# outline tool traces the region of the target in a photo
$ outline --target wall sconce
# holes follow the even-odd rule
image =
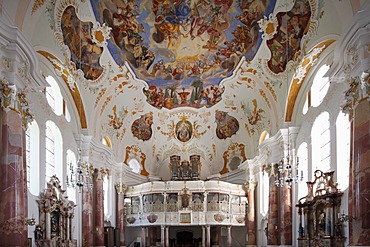
[[[24,222],[25,225],[34,226],[36,222],[35,218],[32,216],[33,217],[29,219],[25,219]]]

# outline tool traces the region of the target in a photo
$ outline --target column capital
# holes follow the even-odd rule
[[[22,126],[26,129],[28,124],[33,120],[33,116],[29,112],[28,102],[26,98],[26,90],[18,90],[16,86],[11,84],[5,79],[0,79],[0,108],[6,112],[11,111],[18,113],[22,120]]]
[[[110,170],[107,168],[95,168],[93,171],[94,178],[97,180],[102,180],[106,177],[104,176],[109,176],[110,174]]]
[[[256,181],[250,180],[251,181],[247,181],[245,184],[245,187],[247,192],[254,191],[255,188],[257,183]]]
[[[116,183],[115,186],[117,194],[124,194],[127,188],[127,186],[122,182],[118,183]]]
[[[341,109],[343,113],[348,114],[349,114],[351,119],[353,114],[352,114],[354,109],[356,108],[358,104],[364,100],[366,100],[370,101],[370,69],[368,69],[368,70],[361,73],[361,75],[353,77],[349,79],[349,87],[344,93],[345,103],[341,105]]]

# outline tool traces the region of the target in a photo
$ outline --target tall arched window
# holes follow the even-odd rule
[[[53,110],[56,115],[60,116],[63,112],[63,99],[58,84],[54,78],[55,77],[49,76],[47,76],[46,79],[50,86],[46,88],[46,97],[48,102],[50,106]]]
[[[46,178],[46,182],[50,181],[51,176],[56,175],[59,179],[63,179],[63,157],[62,152],[63,148],[62,141],[62,137],[59,128],[55,124],[55,123],[50,120],[46,122],[46,128],[45,151],[45,158],[46,162],[45,166],[46,172],[45,171]]]
[[[111,182],[108,175],[107,174],[104,178],[103,182],[104,198],[104,214],[106,219],[108,219],[111,217],[112,209],[111,207],[112,205],[111,191],[112,185],[110,184]]]
[[[344,113],[340,112],[337,118],[336,123],[336,131],[337,135],[336,137],[337,163],[337,167],[336,169],[337,173],[339,188],[343,191],[347,189],[349,185],[349,173],[350,151],[350,123],[347,116]]]
[[[40,169],[39,162],[40,159],[39,154],[40,147],[39,137],[40,133],[39,128],[37,123],[34,119],[28,126],[26,133],[26,151],[27,173],[27,186],[30,192],[34,195],[38,195],[40,191],[39,188]]]
[[[303,177],[302,181],[308,181],[308,154],[307,143],[303,142],[299,147],[297,153],[297,154],[299,158],[299,170],[302,171],[303,171]],[[298,199],[299,199],[307,195],[308,192],[306,183],[302,182],[303,183],[299,183],[298,188]]]
[[[262,174],[261,181],[262,179],[262,195],[260,205],[260,210],[261,214],[265,217],[268,213],[269,199],[269,186],[270,188],[269,179],[269,175],[267,171],[264,171]],[[275,186],[274,184],[273,186]]]
[[[329,112],[322,112],[316,119],[312,127],[311,134],[312,158],[312,163],[313,173],[317,169],[324,171],[328,171],[330,168],[330,131]]]
[[[320,67],[315,76],[311,87],[311,106],[316,107],[320,105],[324,98],[327,93],[328,89],[330,85],[328,77],[324,77],[324,76],[330,67],[328,65],[324,65]]]
[[[306,114],[308,110],[311,106],[316,107],[320,105],[326,95],[330,85],[330,82],[328,77],[324,77],[330,67],[327,65],[322,65],[318,70],[313,80],[310,90],[307,92],[306,99],[305,103],[302,109],[302,114]]]

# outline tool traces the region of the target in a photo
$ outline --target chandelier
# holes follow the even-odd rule
[[[275,171],[275,185],[279,187],[283,187],[286,185],[290,187],[293,183],[297,183],[302,181],[303,179],[303,173],[302,169],[299,175],[299,157],[297,156],[291,155],[290,145],[289,128],[288,126],[288,137],[287,152],[286,156],[282,159],[281,159],[277,165],[277,167],[274,167]]]
[[[83,188],[90,189],[93,187],[92,180],[92,167],[88,165],[87,161],[82,161],[81,158],[81,149],[78,149],[79,155],[78,161],[76,167],[76,169],[71,161],[69,164],[69,177],[67,174],[66,181],[66,186],[74,189],[78,189],[79,192],[81,192]]]

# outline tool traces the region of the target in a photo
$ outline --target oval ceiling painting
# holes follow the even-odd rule
[[[149,103],[158,108],[166,107],[170,109],[180,106],[189,106],[197,108],[204,106],[212,106],[220,100],[223,89],[216,89],[222,79],[231,75],[240,60],[244,56],[248,59],[252,59],[256,53],[262,40],[257,21],[271,13],[274,8],[276,0],[262,0],[258,1],[242,0],[145,0],[137,1],[129,0],[125,1],[117,0],[91,0],[96,19],[112,28],[111,37],[108,41],[108,48],[115,61],[120,65],[127,61],[138,78],[146,81],[151,88],[144,89]],[[204,97],[205,93],[209,93],[209,98]]]

